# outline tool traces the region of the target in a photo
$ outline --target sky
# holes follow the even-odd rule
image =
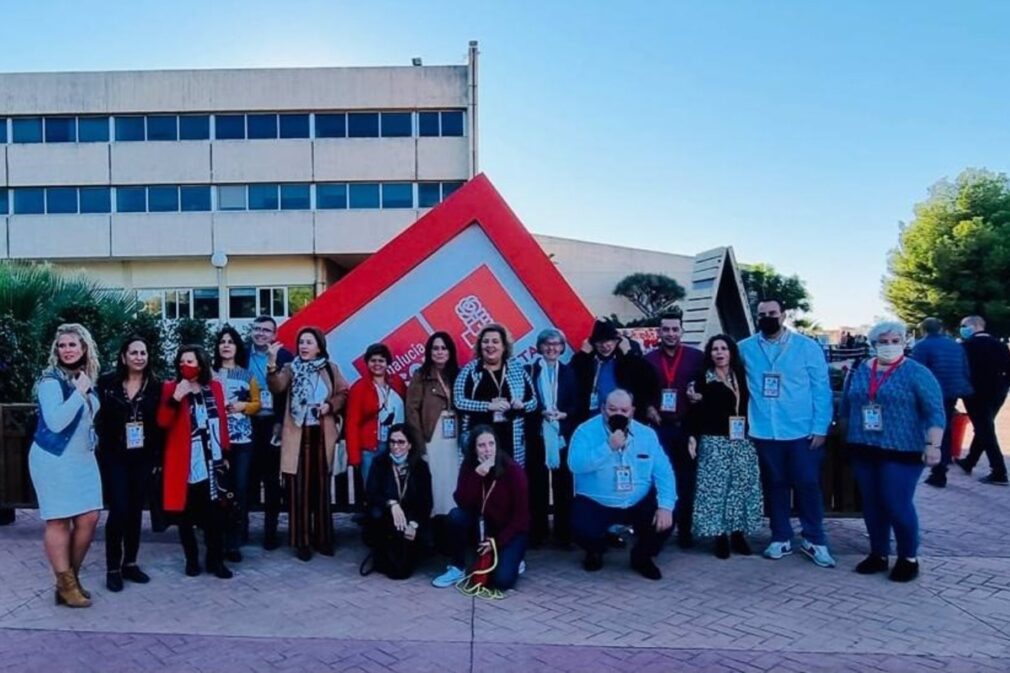
[[[914,204],[925,199],[932,184],[970,167],[1006,172],[1010,161],[1010,54],[1006,39],[1010,2],[864,1],[581,2],[469,2],[370,0],[366,2],[157,1],[106,2],[51,0],[44,3],[6,3],[0,30],[2,72],[35,71],[290,66],[406,65],[417,55],[427,64],[465,64],[468,40],[478,40],[481,167],[530,230],[538,233],[691,255],[717,246],[732,245],[740,263],[766,262],[805,281],[813,299],[813,317],[826,327],[863,324],[888,311],[880,293],[888,252],[897,244],[900,222],[912,220]]]

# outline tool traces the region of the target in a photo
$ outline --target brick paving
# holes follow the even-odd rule
[[[154,581],[114,595],[105,590],[101,533],[81,576],[94,595],[94,607],[76,611],[53,606],[51,575],[41,550],[41,524],[35,512],[19,512],[16,524],[0,528],[0,672],[251,671],[461,672],[466,671],[705,671],[747,673],[770,671],[1010,671],[1010,489],[981,485],[954,468],[947,490],[920,488],[917,497],[922,523],[921,578],[910,585],[894,585],[881,576],[863,578],[850,571],[867,549],[860,519],[832,519],[826,523],[839,568],[822,570],[796,555],[775,563],[758,558],[715,559],[704,546],[686,553],[670,546],[659,559],[665,580],[651,583],[628,571],[625,552],[611,551],[601,572],[589,576],[579,568],[580,553],[549,549],[529,552],[529,571],[504,602],[474,601],[451,589],[435,590],[427,583],[442,567],[434,558],[411,580],[394,582],[376,575],[362,579],[356,570],[364,552],[352,523],[338,516],[338,554],[302,564],[285,548],[270,553],[250,545],[233,581],[185,577],[176,533],[145,533],[140,560]],[[764,534],[753,541],[758,549],[768,540]]]

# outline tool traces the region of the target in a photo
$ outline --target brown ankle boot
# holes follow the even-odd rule
[[[74,567],[73,570],[76,583],[77,581],[78,588],[81,593],[85,598],[90,599],[92,594],[84,588],[79,578],[79,567]]]
[[[57,583],[55,595],[55,600],[57,605],[65,605],[76,608],[91,607],[91,601],[82,594],[72,569],[63,572],[57,573]]]

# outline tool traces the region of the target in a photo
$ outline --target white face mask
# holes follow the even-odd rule
[[[883,362],[888,363],[893,362],[900,358],[904,352],[904,347],[900,344],[881,344],[876,347],[877,358]]]

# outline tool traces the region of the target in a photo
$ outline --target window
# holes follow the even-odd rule
[[[175,319],[191,317],[190,307],[191,303],[191,290],[165,290],[165,310],[164,317],[171,320]]]
[[[122,213],[139,212],[146,212],[146,187],[116,187],[116,212]]]
[[[413,208],[413,187],[412,183],[386,183],[382,185],[382,208]]]
[[[282,114],[280,117],[280,138],[309,138],[309,114]]]
[[[316,186],[316,209],[347,209],[347,184],[320,184]]]
[[[158,317],[163,317],[164,301],[164,293],[160,290],[137,290],[137,300],[143,306],[143,310]]]
[[[274,184],[257,184],[248,186],[248,206],[249,210],[277,210],[279,206],[278,195],[278,185]]]
[[[409,137],[413,135],[412,130],[412,116],[410,112],[381,113],[381,135],[384,137]]]
[[[246,185],[230,185],[228,186],[218,186],[218,209],[223,211],[246,210]]]
[[[349,190],[349,198],[350,208],[379,208],[379,184],[375,183],[360,183],[358,184],[351,184]]]
[[[43,127],[42,118],[16,118],[12,120],[13,128],[13,143],[41,143],[43,138],[42,127]]]
[[[318,138],[342,138],[346,137],[346,124],[347,126],[346,114],[315,114],[315,136]]]
[[[418,183],[418,207],[421,208],[433,207],[439,203],[441,199],[440,183]]]
[[[145,140],[145,129],[144,118],[140,116],[130,116],[128,117],[115,117],[115,137],[116,141],[141,141]]]
[[[179,117],[179,140],[207,140],[210,136],[210,120],[209,115],[183,115]]]
[[[439,112],[418,112],[418,122],[419,136],[424,137],[433,137],[438,136],[440,131],[439,122]]]
[[[249,139],[276,139],[278,136],[278,118],[276,114],[251,114],[247,116],[248,136]]]
[[[464,184],[462,181],[456,181],[454,182],[446,182],[442,183],[442,200],[446,199],[451,194],[458,189]]]
[[[73,187],[46,188],[46,211],[50,214],[59,214],[78,213],[77,189]]]
[[[83,187],[79,189],[80,207],[80,213],[107,213],[111,212],[111,190],[107,187]]]
[[[40,214],[44,213],[44,190],[41,188],[17,188],[13,190],[14,194],[14,214]]]
[[[286,300],[284,288],[262,288],[258,289],[259,297],[258,315],[269,315],[275,317],[286,317]]]
[[[173,115],[153,115],[147,117],[147,141],[174,141],[178,140],[178,117]]]
[[[348,137],[379,137],[379,117],[378,113],[348,113],[347,118],[347,123]]]
[[[211,211],[211,195],[210,186],[181,186],[180,193],[181,210],[184,212],[207,211]]]
[[[8,190],[5,188],[0,188],[0,215],[6,216],[9,211],[9,205]]]
[[[179,209],[179,191],[177,186],[153,186],[148,188],[148,210],[151,212],[177,212]]]
[[[245,139],[245,115],[217,115],[215,118],[215,137],[220,140],[229,139]]]
[[[229,288],[229,318],[254,318],[257,314],[257,293],[256,288],[251,287]]]
[[[280,187],[280,208],[283,210],[306,210],[310,208],[310,188],[308,184],[287,184]]]
[[[7,143],[7,119],[0,117],[0,143]]]
[[[78,142],[109,142],[109,117],[80,117],[78,120]]]
[[[293,315],[301,310],[313,300],[314,296],[313,286],[292,286],[287,288],[288,300],[288,315]]]
[[[207,320],[219,318],[219,296],[217,288],[199,288],[193,290],[193,318]]]
[[[441,136],[463,136],[464,114],[462,110],[454,110],[452,111],[441,111]]]
[[[76,118],[72,117],[47,117],[45,120],[45,143],[57,143],[76,142],[77,136],[77,129]]]

